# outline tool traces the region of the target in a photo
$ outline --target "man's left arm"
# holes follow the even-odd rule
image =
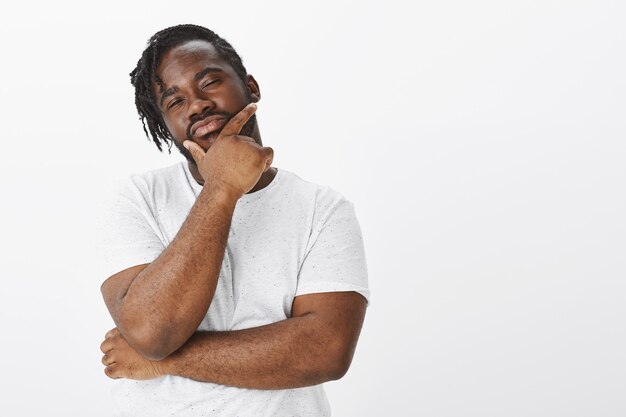
[[[256,389],[285,389],[315,385],[341,378],[349,368],[361,329],[367,304],[366,298],[356,292],[347,291],[308,294],[299,296],[294,299],[291,318],[263,326],[235,331],[213,332],[196,332],[180,349],[161,361],[149,361],[135,352],[115,329],[109,332],[101,346],[104,356],[105,373],[112,378],[149,379],[168,374],[225,385]]]

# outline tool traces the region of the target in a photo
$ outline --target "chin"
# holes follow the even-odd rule
[[[213,144],[216,140],[221,132],[222,131],[216,132],[211,132],[201,137],[199,141],[197,142],[200,146],[204,148],[204,146],[202,145],[208,144],[209,146]]]

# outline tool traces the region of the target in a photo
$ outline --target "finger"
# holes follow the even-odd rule
[[[255,112],[258,106],[254,103],[250,103],[245,107],[238,113],[229,120],[221,131],[220,136],[237,135],[245,124]]]
[[[110,378],[114,379],[118,379],[119,377],[116,372],[115,369],[114,365],[109,365],[111,366],[106,366],[104,370],[105,374]]]
[[[274,152],[271,147],[264,147],[260,145],[252,138],[247,136],[239,135],[234,135],[230,137],[240,141],[249,143],[259,149],[265,158],[266,160],[266,171],[273,161]]]
[[[112,350],[113,348],[113,343],[109,340],[111,339],[106,339],[101,343],[100,348],[100,350],[104,353],[106,353]]]
[[[264,169],[264,172],[268,170],[271,165],[273,161],[274,152],[271,147],[264,147],[258,144],[254,139],[247,136],[237,135],[230,136],[240,141],[246,142],[254,146],[260,150],[263,155],[265,159],[266,165]]]
[[[263,152],[265,159],[265,163],[266,163],[265,167],[264,172],[268,170],[270,168],[273,161],[274,153],[273,149],[270,147],[264,147],[260,150]]]
[[[110,330],[105,334],[105,339],[112,337],[118,334],[119,334],[119,330],[116,328],[114,328]]]
[[[187,140],[183,142],[183,146],[190,152],[193,158],[197,165],[199,165],[205,154],[205,151],[196,143],[192,141],[188,140]]]
[[[262,146],[257,143],[254,139],[248,136],[238,135],[231,135],[231,138],[233,138],[237,140],[250,143],[254,145],[259,148],[262,148]]]
[[[270,161],[270,164],[273,160],[274,154],[274,152],[273,148],[269,147],[262,147],[261,150],[266,158],[266,159]]]
[[[108,366],[112,365],[116,363],[112,356],[105,354],[102,358],[102,364],[106,366]]]

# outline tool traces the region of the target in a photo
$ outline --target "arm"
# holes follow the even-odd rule
[[[195,331],[206,313],[213,297],[226,244],[230,223],[236,199],[205,186],[176,237],[157,259],[150,264],[133,267],[115,275],[105,281],[101,288],[105,302],[118,328],[132,346],[147,357],[154,359],[162,358],[182,345]]]
[[[259,389],[284,389],[314,385],[341,378],[347,370],[351,362],[365,314],[366,300],[356,292],[337,292],[310,294],[296,297],[293,306],[293,317],[273,324],[249,329],[227,332],[197,332],[180,349],[161,361],[148,361],[133,351],[120,334],[114,331],[109,332],[101,347],[104,353],[105,374],[113,378],[147,379],[167,374],[177,375],[197,380],[239,387]]]
[[[174,240],[151,264],[141,265],[123,271],[106,280],[102,286],[102,293],[106,304],[118,329],[131,346],[147,358],[160,359],[168,355],[183,345],[198,327],[212,300],[222,261],[233,211],[237,200],[254,186],[264,170],[268,169],[272,159],[271,148],[261,148],[250,138],[236,135],[257,107],[249,105],[227,123],[219,137],[206,154],[196,143],[186,143],[196,160],[201,174],[205,179],[204,188]]]

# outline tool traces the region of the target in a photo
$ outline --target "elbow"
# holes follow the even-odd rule
[[[318,384],[341,379],[346,375],[351,365],[356,346],[357,338],[337,332],[317,332],[310,340],[309,361],[307,361],[307,367],[305,372],[306,378],[310,385],[316,385]]]
[[[352,356],[346,357],[348,355],[340,355],[335,359],[334,363],[330,364],[327,370],[328,380],[330,381],[334,380],[338,380],[344,377],[348,371],[351,363]]]
[[[334,351],[327,348],[317,352],[313,355],[309,356],[309,360],[305,361],[306,365],[302,367],[303,364],[300,359],[298,364],[294,364],[293,371],[300,375],[301,383],[299,386],[310,386],[317,385],[328,382],[341,379],[347,372],[350,366],[352,355]]]
[[[176,349],[172,349],[167,342],[167,337],[162,333],[148,326],[139,326],[125,325],[122,319],[118,326],[120,332],[124,337],[130,346],[139,354],[146,359],[153,361],[159,361],[167,357]]]
[[[146,344],[141,346],[137,346],[137,348],[133,347],[142,357],[151,361],[160,361],[166,358],[171,353],[167,350],[151,344]]]
[[[117,305],[119,301],[111,289],[108,284],[108,280],[101,284],[100,291],[106,306],[110,313],[113,318],[115,313],[117,309]]]
[[[102,293],[107,307],[119,331],[130,346],[138,353],[145,358],[154,361],[163,359],[171,353],[166,348],[165,338],[161,331],[159,332],[147,323],[140,323],[135,319],[124,314],[117,301],[111,297],[103,286]]]
[[[324,355],[324,368],[325,382],[328,381],[338,380],[344,377],[348,371],[352,361],[354,350],[352,347],[341,344],[341,345],[336,346],[332,349],[327,350]]]

